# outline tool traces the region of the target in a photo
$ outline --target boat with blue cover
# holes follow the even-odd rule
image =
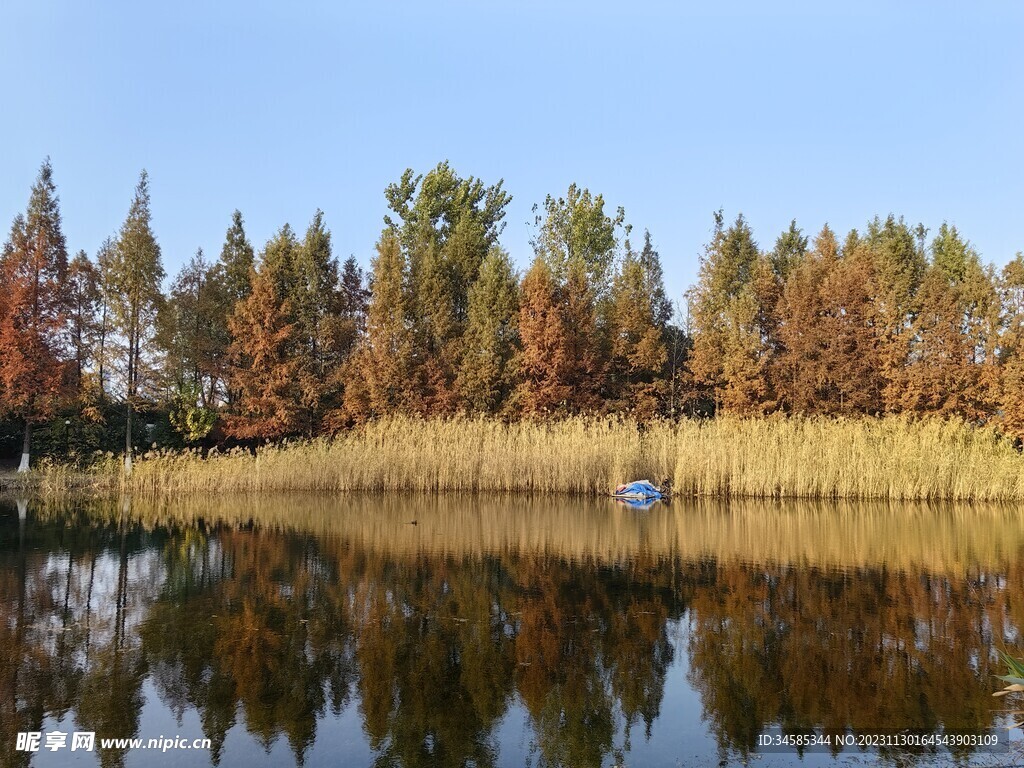
[[[667,495],[663,489],[656,486],[648,480],[639,480],[617,486],[612,495],[614,498],[626,500],[646,502],[664,499]]]

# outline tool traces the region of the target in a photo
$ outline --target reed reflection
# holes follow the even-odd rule
[[[31,508],[25,521],[5,507],[0,515],[0,642],[12,651],[0,658],[1,739],[10,744],[18,730],[40,730],[44,717],[68,717],[97,736],[137,736],[143,684],[149,679],[174,716],[194,710],[213,745],[213,763],[232,762],[224,739],[237,724],[266,747],[283,738],[299,763],[307,757],[326,716],[355,706],[378,766],[496,765],[500,759],[499,725],[511,709],[522,709],[530,725],[535,765],[597,766],[607,757],[622,758],[664,718],[705,718],[722,753],[750,753],[766,725],[874,730],[887,725],[983,729],[995,721],[990,695],[998,648],[1015,643],[1021,618],[1023,529],[1009,513],[917,509],[898,514],[852,509],[743,507],[662,508],[644,516],[594,503],[350,498],[290,500],[289,507],[187,503],[150,509],[97,502]],[[688,684],[698,691],[704,711],[661,713],[666,687]],[[106,753],[105,765],[121,764],[125,754]],[[25,765],[27,755],[13,755],[4,764]]]

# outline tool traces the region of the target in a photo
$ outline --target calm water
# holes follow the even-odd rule
[[[160,506],[118,501],[52,505],[0,502],[0,765],[166,765],[539,766],[820,765],[848,763],[1003,765],[1021,763],[1015,731],[1009,753],[890,748],[804,754],[764,752],[761,736],[784,730],[858,735],[896,728],[986,733],[1006,722],[994,698],[1001,648],[1024,654],[1024,516],[1014,510],[750,503],[657,506],[643,513],[602,501],[445,498],[291,497],[229,502],[197,501]],[[209,738],[213,749],[162,753],[130,748],[29,753],[14,751],[18,731],[95,731],[96,737]]]

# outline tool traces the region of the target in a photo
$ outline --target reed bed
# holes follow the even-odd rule
[[[289,491],[464,492],[607,494],[619,482],[639,478],[672,482],[674,495],[715,497],[991,501],[1024,501],[1024,459],[1013,443],[991,428],[976,427],[963,421],[898,417],[872,419],[788,418],[691,420],[640,425],[624,419],[574,418],[545,423],[525,422],[508,424],[488,419],[423,420],[399,417],[376,421],[332,440],[324,439],[263,447],[254,453],[240,450],[209,454],[156,452],[140,457],[131,476],[115,478],[121,490],[147,494],[215,494]]]

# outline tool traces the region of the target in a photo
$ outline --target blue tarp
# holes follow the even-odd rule
[[[618,486],[613,495],[617,498],[643,500],[653,500],[662,499],[664,495],[660,490],[649,481],[636,481]]]

